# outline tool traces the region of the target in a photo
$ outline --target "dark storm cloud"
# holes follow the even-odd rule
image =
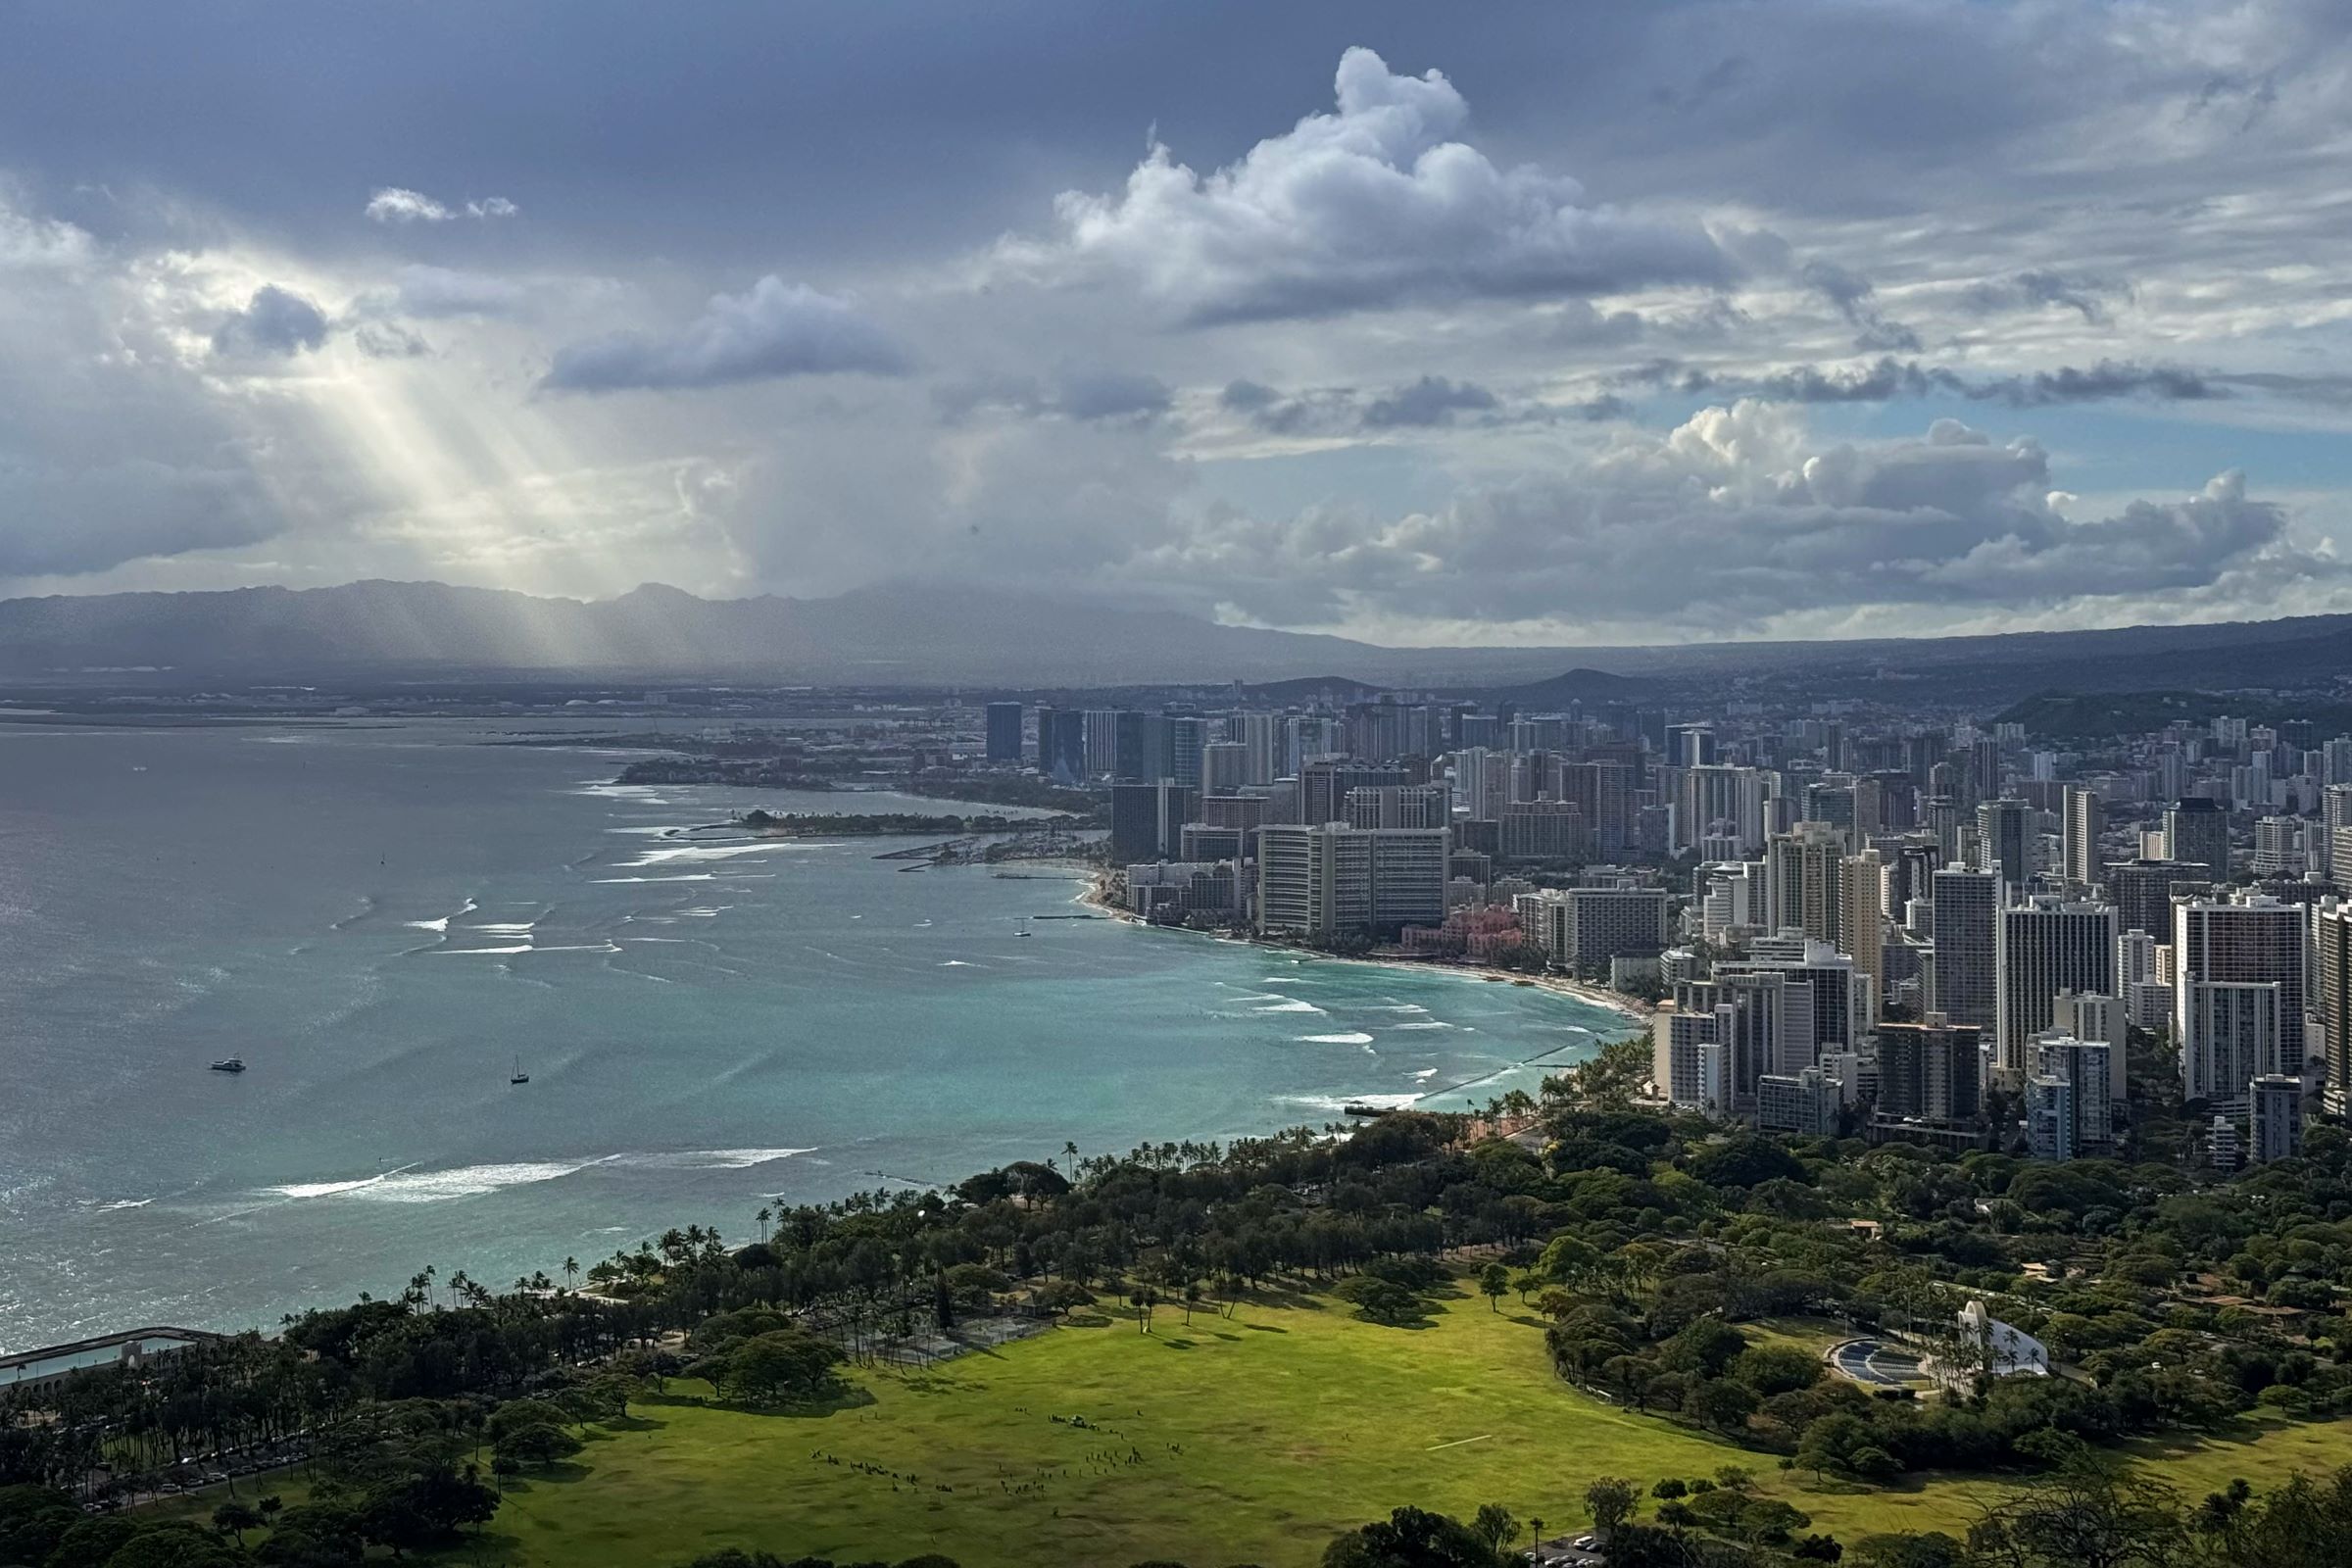
[[[1473,382],[1457,382],[1442,376],[1425,375],[1416,381],[1366,403],[1361,416],[1365,427],[1431,426],[1448,423],[1457,413],[1493,411],[1498,404],[1494,392]]]
[[[2204,401],[2229,396],[2225,383],[2239,378],[2215,376],[2186,368],[2103,361],[2086,368],[2064,367],[2027,374],[1986,378],[1888,356],[1859,367],[1825,368],[1808,365],[1761,375],[1726,375],[1667,363],[1653,363],[1622,373],[1619,384],[1643,384],[1686,395],[1745,396],[1800,404],[1873,403],[1942,395],[2027,408],[2136,398],[2167,402]]]
[[[288,289],[270,283],[256,290],[246,307],[226,317],[214,331],[212,342],[215,354],[233,359],[286,358],[321,347],[328,333],[328,318],[316,303]]]

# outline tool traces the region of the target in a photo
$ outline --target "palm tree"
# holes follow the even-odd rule
[[[567,1255],[561,1267],[566,1281],[566,1289],[570,1289],[580,1271],[580,1266],[575,1258]]]
[[[760,1227],[760,1240],[763,1245],[769,1240],[769,1225],[774,1213],[769,1206],[763,1205],[757,1212],[756,1218]]]

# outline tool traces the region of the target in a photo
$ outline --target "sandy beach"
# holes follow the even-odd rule
[[[1493,966],[1435,957],[1419,958],[1398,952],[1359,956],[1315,954],[1332,961],[1372,964],[1425,972],[1436,969],[1495,982],[1509,982],[1548,990],[1621,1014],[1634,1026],[1646,1028],[1654,1008],[1637,999],[1562,975],[1536,975]],[[1109,900],[1109,876],[1098,870],[1074,901],[1116,919],[1145,927],[1152,923]],[[1212,933],[1189,932],[1184,927],[1156,927],[1163,930],[1246,943],[1272,951],[1297,954],[1305,950],[1294,944],[1223,932]]]

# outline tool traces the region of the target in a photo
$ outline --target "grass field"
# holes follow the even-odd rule
[[[1156,1555],[1206,1568],[1238,1563],[1307,1568],[1334,1534],[1407,1501],[1464,1515],[1493,1500],[1555,1529],[1583,1523],[1582,1489],[1595,1475],[1698,1477],[1735,1462],[1848,1543],[1878,1529],[1962,1529],[1998,1487],[1984,1478],[1936,1480],[1890,1491],[1826,1484],[1777,1470],[1775,1461],[1579,1394],[1551,1376],[1537,1317],[1466,1295],[1444,1302],[1431,1327],[1405,1331],[1362,1323],[1341,1304],[1299,1298],[1244,1305],[1236,1318],[1159,1308],[1149,1337],[1126,1315],[1069,1327],[920,1373],[857,1372],[853,1398],[826,1414],[752,1414],[678,1397],[644,1403],[622,1428],[591,1432],[577,1462],[516,1483],[487,1535],[458,1555],[528,1568],[662,1568],[727,1544],[865,1561],[941,1550],[969,1568],[1121,1568]],[[2352,1425],[2282,1425],[2250,1441],[2143,1446],[2142,1460],[2193,1496],[2242,1473],[2262,1486],[2297,1466],[2317,1470],[2352,1462]],[[1835,1337],[1835,1325],[1790,1319],[1755,1327],[1758,1339],[1811,1344]]]
[[[681,1401],[646,1405],[643,1426],[592,1442],[575,1470],[517,1489],[493,1528],[494,1546],[528,1564],[662,1564],[729,1544],[855,1559],[944,1551],[970,1568],[1111,1565],[1174,1555],[1200,1567],[1248,1562],[1282,1568],[1313,1563],[1332,1535],[1406,1501],[1465,1515],[1491,1500],[1555,1528],[1583,1522],[1582,1489],[1594,1476],[1699,1476],[1736,1462],[1847,1541],[1877,1529],[1963,1529],[1992,1486],[1978,1478],[1888,1490],[1814,1485],[1758,1456],[1580,1395],[1550,1376],[1537,1318],[1467,1296],[1446,1302],[1432,1328],[1377,1328],[1331,1302],[1246,1305],[1235,1319],[1159,1309],[1151,1337],[1126,1318],[1069,1328],[920,1374],[859,1374],[858,1402],[821,1416],[756,1415]],[[2260,1441],[2146,1449],[2146,1459],[2185,1490],[2352,1461],[2352,1429],[2291,1426]],[[1788,1324],[1780,1333],[1809,1339],[1815,1326]]]

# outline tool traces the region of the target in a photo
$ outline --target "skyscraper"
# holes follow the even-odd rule
[[[1843,913],[1839,871],[1844,850],[1843,832],[1830,823],[1800,822],[1791,833],[1776,836],[1766,845],[1767,917],[1772,931],[1796,930],[1814,940],[1838,945]]]
[[[2172,859],[2137,859],[2116,863],[2107,869],[2109,900],[2117,906],[2120,930],[2145,930],[2161,942],[2169,941],[2173,930],[2173,896],[2178,892],[2201,891],[2210,888],[2210,867],[2200,863]]]
[[[2292,1075],[2277,1074],[2257,1076],[2248,1087],[2250,1133],[2247,1157],[2260,1163],[2289,1157],[2299,1152],[2303,1129],[2301,1078]]]
[[[2183,797],[2165,812],[2165,827],[2168,858],[2173,860],[2197,862],[2207,868],[2207,880],[2217,886],[2227,883],[2230,875],[2229,815],[2220,803],[2204,797]]]
[[[2032,872],[2032,859],[2029,844],[2030,808],[2023,800],[2001,799],[1984,802],[1978,809],[1979,868],[1998,875],[2011,897],[2023,891]]]
[[[2042,897],[2000,909],[1996,926],[1996,1064],[2012,1086],[2022,1080],[2029,1068],[2028,1043],[2052,1023],[2054,999],[2063,991],[2113,995],[2116,946],[2116,911],[2107,905],[2072,904]]]
[[[1840,923],[1840,949],[1852,958],[1858,974],[1867,978],[1866,1022],[1875,1025],[1885,1006],[1886,911],[1885,862],[1877,851],[1868,850],[1844,859],[1840,869],[1843,903]]]
[[[991,702],[984,707],[985,723],[986,759],[991,761],[1019,762],[1022,753],[1023,709],[1018,702]]]
[[[2320,1049],[2326,1062],[2322,1103],[2329,1113],[2341,1115],[2352,1108],[2352,903],[2328,898],[2311,910],[2313,1003],[2320,1027]]]
[[[2092,890],[2102,886],[2103,859],[2099,841],[2104,830],[2104,801],[2097,792],[2087,787],[2069,785],[2063,795],[2062,846],[2065,878],[2078,889]]]
[[[1999,904],[1999,877],[1993,873],[1945,867],[1931,877],[1934,926],[1933,1008],[1952,1021],[1992,1029],[1996,1022],[1997,985],[1995,916]]]
[[[2235,1103],[2254,1071],[2301,1067],[2304,1027],[2306,944],[2313,925],[2302,906],[2253,895],[2230,903],[2199,898],[2175,905],[2173,956],[2184,1090],[2196,1097]],[[2278,985],[2275,1027],[2262,1022],[2273,1009],[2261,998],[2220,988],[2231,985],[2272,986]],[[2239,1063],[2240,1050],[2261,1050],[2265,1038],[2282,1060]]]

